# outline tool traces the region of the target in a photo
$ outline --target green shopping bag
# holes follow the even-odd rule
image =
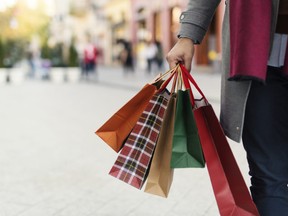
[[[170,164],[172,168],[188,168],[205,167],[205,162],[199,137],[190,100],[189,90],[178,90],[177,95],[176,112],[174,126],[174,131],[172,149],[172,155]]]

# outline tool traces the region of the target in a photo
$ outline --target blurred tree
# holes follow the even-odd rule
[[[42,45],[41,50],[41,58],[45,59],[49,59],[51,61],[51,65],[54,67],[66,67],[67,65],[63,58],[63,45],[62,43],[58,43],[54,46],[52,47],[47,44],[47,42],[46,42]]]
[[[12,67],[15,62],[20,61],[22,56],[24,56],[24,48],[23,50],[24,42],[22,41],[8,40],[4,40],[0,38],[0,68],[5,67],[7,68]]]
[[[0,24],[1,34],[2,38],[9,40],[24,40],[29,41],[31,38],[31,36],[36,34],[43,37],[47,33],[47,29],[50,19],[48,15],[46,15],[43,1],[39,1],[37,8],[30,8],[22,1],[18,1],[16,5],[10,8],[8,8],[4,11],[0,13]]]
[[[1,38],[0,39],[0,68],[4,67],[4,63],[5,53],[4,47],[5,48]]]
[[[79,66],[78,52],[77,51],[75,45],[75,40],[72,40],[72,41],[69,48],[69,53],[68,66],[72,67],[76,67]]]
[[[30,42],[33,35],[38,35],[41,44],[45,40],[48,30],[49,22],[50,18],[45,12],[45,6],[43,1],[39,1],[39,3],[36,8],[32,8],[27,5],[23,0],[19,0],[15,5],[1,12],[0,13],[0,38],[2,38],[0,48],[0,67],[10,67],[18,61],[25,57],[25,50],[27,46]]]

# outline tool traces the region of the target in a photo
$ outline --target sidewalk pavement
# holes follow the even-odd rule
[[[123,76],[122,71],[116,68],[106,68],[100,67],[97,80],[77,83],[59,83],[28,81],[18,85],[0,85],[0,96],[2,103],[0,110],[0,149],[0,216],[214,216],[219,215],[208,174],[207,169],[177,169],[174,173],[174,179],[170,193],[167,199],[151,195],[136,189],[108,175],[109,171],[117,156],[94,132],[101,125],[145,84],[154,76],[139,72],[134,75]],[[193,73],[194,77],[215,109],[219,114],[220,75],[200,71]],[[249,181],[245,156],[242,145],[231,142],[231,146],[248,185]]]

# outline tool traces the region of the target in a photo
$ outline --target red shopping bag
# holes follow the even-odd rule
[[[189,80],[203,97],[201,100],[195,100],[191,91],[191,96],[193,98],[194,114],[202,147],[208,170],[214,193],[221,216],[258,216],[259,214],[246,185],[240,170],[234,157],[228,142],[217,117],[212,107],[208,102],[202,91],[187,70],[181,65],[180,67],[183,73],[184,80],[186,85],[189,85]]]

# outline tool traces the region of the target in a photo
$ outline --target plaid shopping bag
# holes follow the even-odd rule
[[[111,175],[139,189],[143,186],[143,184],[146,179],[148,172],[149,165],[153,154],[163,120],[164,113],[167,107],[170,96],[166,90],[164,90],[155,94],[149,102],[146,108],[140,117],[127,139],[114,164],[109,173]]]

